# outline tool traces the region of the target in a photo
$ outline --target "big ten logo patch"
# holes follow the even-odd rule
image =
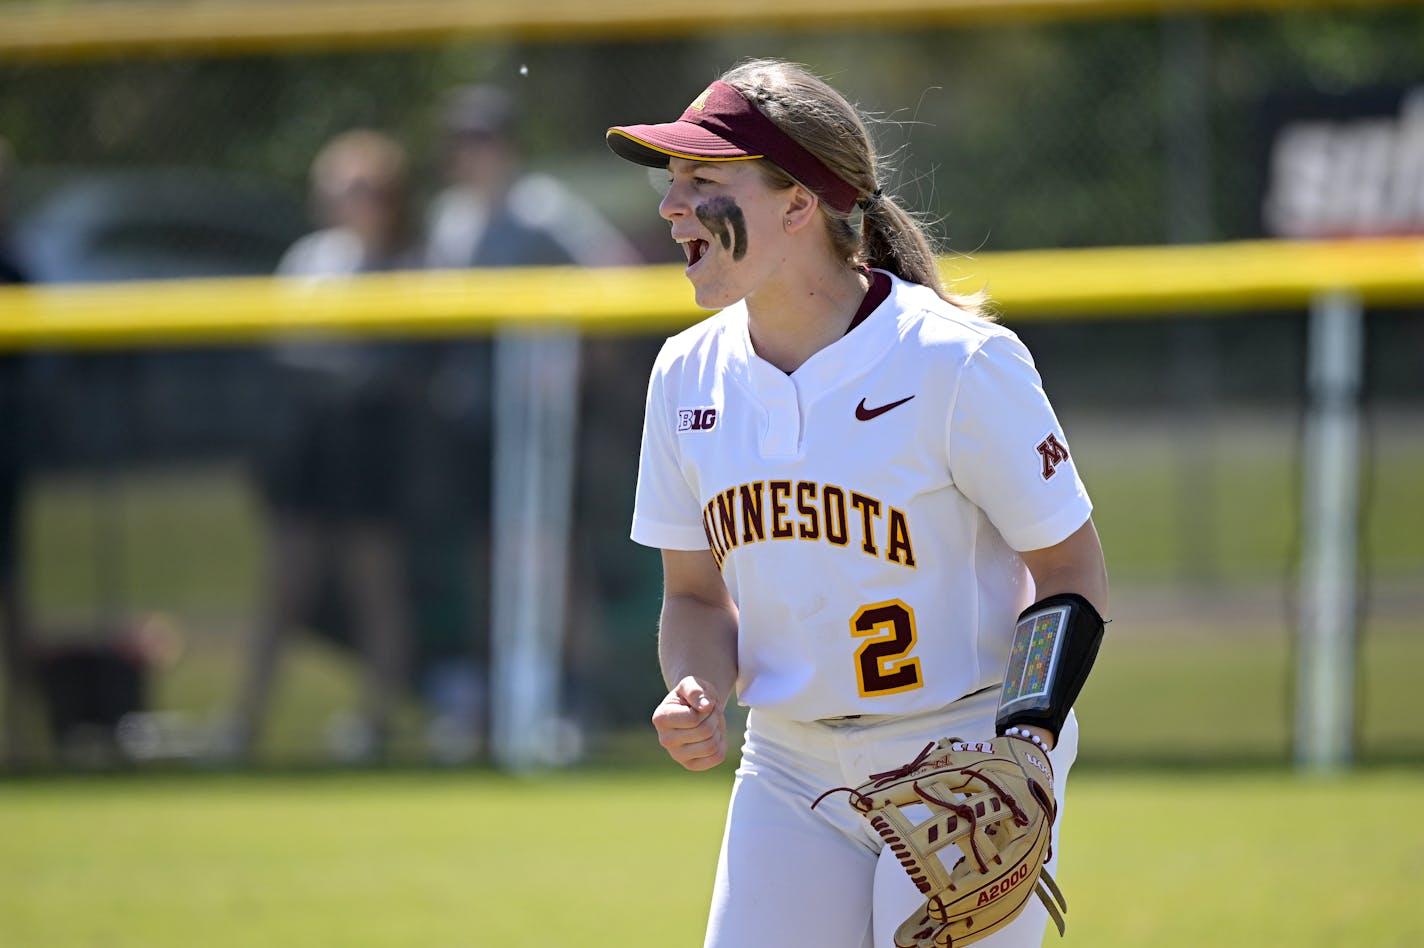
[[[1054,476],[1058,465],[1068,460],[1070,456],[1068,450],[1057,439],[1054,433],[1049,433],[1046,438],[1037,445],[1036,449],[1041,461],[1041,476],[1045,481],[1050,479]]]
[[[714,406],[688,409],[678,409],[677,432],[692,431],[707,431],[714,428],[718,417],[718,411]]]

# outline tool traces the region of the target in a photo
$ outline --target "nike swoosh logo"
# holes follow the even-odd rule
[[[912,395],[899,400],[874,408],[867,408],[864,397],[855,409],[855,417],[861,421],[871,420],[913,399],[916,396]]]

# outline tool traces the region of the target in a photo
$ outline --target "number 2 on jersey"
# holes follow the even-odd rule
[[[923,687],[919,657],[909,657],[917,641],[913,610],[899,599],[863,606],[850,621],[852,636],[868,639],[855,651],[856,670],[860,695],[866,697],[898,693]]]

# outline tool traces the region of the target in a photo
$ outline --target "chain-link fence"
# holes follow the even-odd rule
[[[468,83],[493,83],[513,95],[524,168],[551,173],[622,232],[642,260],[675,259],[646,178],[604,150],[603,129],[615,123],[672,119],[717,72],[750,55],[805,61],[874,114],[889,187],[936,221],[950,251],[1228,240],[1261,236],[1274,131],[1301,108],[1381,96],[1391,110],[1424,76],[1424,10],[1408,7],[923,29],[717,33],[661,42],[463,42],[386,51],[70,63],[0,62],[0,134],[14,146],[10,231],[15,256],[36,282],[273,271],[290,246],[313,227],[312,158],[350,128],[380,129],[408,149],[410,229],[417,232],[451,172],[447,92]],[[341,710],[361,703],[359,680],[343,657],[360,651],[360,610],[390,608],[369,579],[399,559],[398,596],[415,642],[399,676],[413,697],[390,718],[404,754],[468,758],[470,735],[430,728],[430,706],[463,713],[480,702],[487,589],[488,451],[488,349],[479,341],[365,343],[312,344],[93,355],[32,352],[6,369],[26,410],[14,436],[24,476],[13,587],[24,589],[46,669],[83,651],[45,645],[131,638],[164,642],[160,612],[185,629],[191,655],[153,679],[146,706],[189,716],[151,719],[145,738],[178,755],[243,702],[272,704],[264,748],[293,757],[337,750],[358,757],[380,736]],[[1092,318],[1020,325],[1003,315],[1029,341],[1089,474],[1113,574],[1146,625],[1161,606],[1171,630],[1193,625],[1182,603],[1205,590],[1242,608],[1223,628],[1268,626],[1267,649],[1287,649],[1305,345],[1299,313],[1104,323]],[[646,373],[658,340],[619,337],[584,341],[572,616],[566,668],[572,713],[598,731],[641,721],[660,690],[652,641],[659,592],[657,557],[626,542]],[[1364,540],[1389,628],[1409,630],[1410,589],[1424,563],[1418,479],[1424,326],[1414,313],[1377,312],[1371,315],[1367,398],[1376,419]],[[298,573],[311,588],[295,617],[286,671],[301,687],[253,696],[241,669],[279,663],[249,641]],[[320,497],[301,511],[343,526],[319,535],[271,517],[270,443],[275,437],[324,455],[283,455],[279,490]],[[335,348],[341,382],[312,395],[302,380]],[[331,493],[350,495],[333,514]]]
[[[599,144],[606,125],[633,117],[675,116],[699,86],[743,57],[771,54],[809,63],[881,119],[881,150],[893,157],[894,183],[916,206],[939,218],[954,250],[1151,243],[1248,237],[1259,231],[1263,138],[1276,103],[1289,94],[1335,94],[1418,82],[1424,16],[1416,7],[936,29],[709,34],[695,39],[649,43],[463,43],[407,50],[198,60],[181,58],[72,64],[0,63],[0,126],[15,145],[26,176],[18,193],[22,211],[47,170],[128,167],[193,167],[257,178],[299,200],[311,158],[332,135],[357,125],[388,130],[410,146],[427,190],[439,181],[439,96],[458,82],[488,81],[510,88],[522,104],[521,134],[532,162],[568,172],[630,232],[647,232],[646,206]]]

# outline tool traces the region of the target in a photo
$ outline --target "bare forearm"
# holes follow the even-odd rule
[[[1035,582],[1035,599],[1041,599],[1060,593],[1075,593],[1084,597],[1103,615],[1107,615],[1109,586],[1102,549],[1094,526],[1090,520],[1070,537],[1055,547],[1023,554]]]
[[[1102,549],[1093,523],[1090,519],[1079,530],[1055,546],[1025,553],[1023,557],[1034,579],[1036,599],[1040,600],[1059,594],[1071,593],[1083,597],[1101,614],[1106,614],[1108,602],[1108,582]],[[1030,725],[1020,725],[1041,739],[1050,749],[1056,742],[1056,736],[1049,728]]]
[[[714,690],[723,704],[729,699],[737,678],[737,627],[735,615],[722,606],[710,604],[689,596],[669,596],[664,599],[659,632],[659,657],[665,683],[671,688],[684,678],[695,677]]]
[[[1108,585],[1105,571],[1089,567],[1065,570],[1048,574],[1041,578],[1035,577],[1036,599],[1042,599],[1052,595],[1063,593],[1076,593],[1084,597],[1102,614],[1106,614],[1108,598]]]

